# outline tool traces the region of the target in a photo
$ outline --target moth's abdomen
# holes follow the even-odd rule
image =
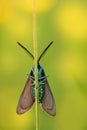
[[[41,83],[39,83],[39,102],[43,102],[42,101],[44,94],[44,84],[41,85]]]
[[[44,95],[44,83],[40,82],[39,83],[39,88],[38,86],[39,96],[39,103],[41,103]],[[32,92],[34,98],[35,100],[35,86],[34,82],[31,84]]]

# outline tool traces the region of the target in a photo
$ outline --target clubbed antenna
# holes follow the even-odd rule
[[[37,61],[38,64],[40,60],[45,53],[48,49],[53,43],[53,42],[52,40],[49,44],[44,50],[39,57]],[[20,43],[18,41],[17,43],[20,47],[26,51],[26,53],[32,57],[33,60],[34,58],[34,57],[32,53]]]

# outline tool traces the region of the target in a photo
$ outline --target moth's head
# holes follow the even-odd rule
[[[40,64],[39,63],[37,68],[38,70],[38,76],[39,78],[43,76],[44,76],[44,70]],[[34,77],[35,73],[35,67],[33,66],[31,70],[31,76]]]

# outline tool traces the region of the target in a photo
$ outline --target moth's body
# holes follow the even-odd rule
[[[43,52],[38,59],[37,64],[38,62],[38,68],[37,66],[38,72],[37,70],[38,74],[38,87],[37,87],[39,94],[38,101],[42,106],[45,111],[49,114],[53,116],[57,115],[56,114],[56,110],[54,98],[49,85],[47,80],[47,76],[45,74],[44,70],[39,63],[40,60],[43,55],[49,47],[53,42],[51,42]],[[17,107],[17,111],[16,109],[17,114],[22,114],[29,110],[31,108],[35,101],[35,84],[34,80],[35,82],[34,66],[33,66],[29,74],[28,73],[28,77],[23,90],[19,99],[19,100]],[[19,43],[18,44],[34,59],[34,56],[29,52],[31,51],[29,51]]]
[[[48,76],[45,76],[44,70],[40,64],[38,64],[38,88],[37,88],[39,92],[39,103],[41,103],[44,95],[45,79],[46,81],[47,77]],[[35,82],[34,70],[34,66],[33,66],[28,76],[28,77],[32,79],[32,82],[31,84],[32,92],[35,99],[35,85],[34,80]]]

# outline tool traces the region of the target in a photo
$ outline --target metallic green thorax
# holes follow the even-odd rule
[[[38,65],[38,81],[39,85],[38,90],[39,88],[39,102],[43,102],[42,101],[44,94],[44,89],[45,81],[47,77],[45,74],[43,69],[40,65],[39,63]],[[35,86],[34,79],[35,81],[34,72],[34,66],[33,66],[29,75],[30,78],[32,78],[32,84],[31,85],[34,98],[35,98]]]

